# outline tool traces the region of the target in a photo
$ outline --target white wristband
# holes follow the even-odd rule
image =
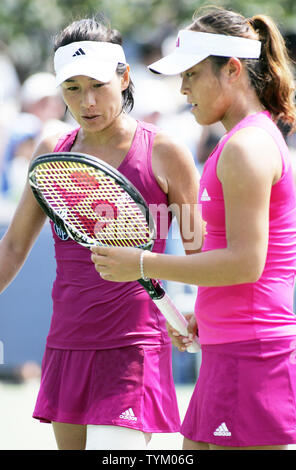
[[[143,261],[143,260],[145,253],[144,249],[141,253],[140,258],[140,270],[141,278],[146,281],[150,279],[149,278],[145,276],[144,272]]]

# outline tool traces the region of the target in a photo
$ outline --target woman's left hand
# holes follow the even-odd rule
[[[166,321],[166,326],[168,334],[171,339],[174,346],[177,347],[180,352],[186,351],[189,346],[193,343],[193,338],[198,334],[198,329],[196,319],[194,313],[184,315],[188,323],[187,328],[188,332],[188,336],[183,336]]]
[[[140,260],[141,250],[135,248],[115,247],[92,247],[91,250],[92,254],[91,259],[94,264],[96,269],[102,278],[109,281],[122,282],[137,280],[141,278],[140,269]]]

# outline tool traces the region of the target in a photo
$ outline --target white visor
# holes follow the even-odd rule
[[[172,53],[161,59],[149,65],[149,69],[154,72],[167,75],[175,75],[183,72],[210,56],[236,57],[241,58],[258,59],[261,51],[261,42],[256,40],[248,39],[240,37],[192,31],[188,30],[181,30],[178,35],[175,49]]]
[[[56,82],[57,86],[69,78],[79,75],[84,75],[105,83],[110,81],[113,77],[119,63],[127,64],[123,49],[120,45],[108,42],[86,41],[72,43],[58,48],[54,57],[54,67],[56,75]]]

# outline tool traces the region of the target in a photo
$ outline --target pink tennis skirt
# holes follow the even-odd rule
[[[291,337],[275,338],[216,345],[206,345],[202,347],[202,362],[197,383],[194,391],[180,432],[190,440],[223,446],[241,447],[254,446],[286,445],[296,443],[296,336]]]
[[[90,351],[63,350],[47,348],[43,359],[42,368],[41,384],[34,412],[33,417],[43,422],[59,422],[85,425],[89,424],[98,425],[102,424],[121,426],[136,429],[145,432],[180,432],[180,421],[171,365],[171,344],[152,346],[133,346],[117,349]]]

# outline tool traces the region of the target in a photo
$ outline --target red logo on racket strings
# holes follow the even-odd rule
[[[79,204],[82,200],[86,198],[88,196],[84,193],[78,193],[66,190],[66,189],[61,187],[56,183],[53,184],[54,189],[58,192],[66,204],[67,206],[71,208]]]
[[[92,189],[98,189],[100,185],[96,178],[81,171],[76,171],[71,174],[70,177],[75,186],[83,190],[88,191]],[[65,189],[61,187],[56,183],[54,183],[54,187],[56,190],[64,200],[69,207],[73,207],[77,205],[84,199],[89,196],[85,193],[78,193],[71,191]]]
[[[75,185],[80,187],[83,189],[99,188],[100,184],[99,183],[94,176],[92,176],[84,172],[80,171],[75,171],[77,172],[73,172],[70,176]]]
[[[91,202],[89,207],[93,210],[94,216],[93,218],[80,213],[77,209],[72,212],[78,220],[85,231],[90,237],[96,236],[101,231],[106,228],[108,224],[118,217],[118,210],[115,204],[105,200],[96,200]],[[85,191],[86,192],[74,192],[61,187],[56,183],[54,183],[54,187],[63,199],[67,206],[73,210],[75,206],[78,206],[81,202],[89,197],[89,192],[93,190],[99,189],[100,185],[96,178],[82,171],[75,171],[69,176],[76,187]],[[98,218],[102,218],[104,220],[98,220]]]

